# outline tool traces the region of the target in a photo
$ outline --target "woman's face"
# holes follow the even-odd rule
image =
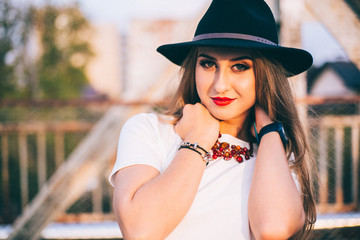
[[[197,91],[201,101],[215,118],[226,121],[231,120],[238,120],[243,121],[248,115],[251,108],[255,103],[256,99],[255,86],[255,78],[252,58],[250,52],[246,50],[236,49],[219,48],[199,47],[195,71],[195,76]]]

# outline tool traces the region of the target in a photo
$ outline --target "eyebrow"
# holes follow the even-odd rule
[[[251,60],[253,59],[249,56],[239,56],[241,57],[237,57],[229,60],[232,61],[237,61],[246,59]],[[204,53],[202,53],[197,56],[199,57],[203,57],[213,60],[217,60],[216,58],[211,56]]]

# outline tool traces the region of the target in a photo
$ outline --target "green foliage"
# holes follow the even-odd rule
[[[62,6],[49,4],[41,7],[31,7],[21,6],[21,10],[10,4],[10,0],[0,0],[0,99],[9,98],[44,99],[68,99],[80,97],[82,90],[88,81],[85,72],[85,68],[92,54],[88,41],[91,37],[92,31],[88,22],[79,9],[77,5]],[[34,51],[34,38],[37,45],[37,49],[36,54],[29,54],[29,51]],[[5,62],[10,55],[12,58],[12,62]]]
[[[17,18],[19,13],[11,4],[9,0],[0,0],[0,74],[0,98],[4,98],[10,93],[14,91],[14,67],[6,63],[6,58],[10,51],[13,50],[13,38],[16,31],[17,23]]]
[[[40,94],[43,98],[48,98],[65,99],[76,98],[80,96],[81,90],[87,82],[87,78],[84,72],[84,69],[91,54],[90,46],[87,40],[91,34],[90,26],[77,7],[65,7],[61,8],[48,5],[41,9],[34,10],[34,25],[41,35],[41,39],[43,54],[38,63],[39,90]]]

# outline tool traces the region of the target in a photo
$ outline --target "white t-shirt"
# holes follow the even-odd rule
[[[213,240],[225,239],[229,240],[234,239],[250,239],[250,233],[247,208],[248,204],[248,197],[255,164],[257,147],[254,143],[254,156],[240,164],[234,159],[226,161],[221,158],[215,160],[209,163],[205,170],[195,198],[189,211],[180,223],[175,229],[166,239],[183,240],[189,240],[202,239]],[[175,133],[173,125],[160,121],[157,115],[152,113],[148,114],[143,113],[130,118],[125,124],[120,135],[116,162],[109,178],[111,184],[113,185],[114,181],[113,177],[116,172],[122,168],[132,165],[139,164],[145,164],[156,168],[160,173],[164,171],[171,162],[183,140]],[[245,142],[230,135],[223,134],[219,142],[227,142],[231,145],[238,145],[249,148],[249,143]]]

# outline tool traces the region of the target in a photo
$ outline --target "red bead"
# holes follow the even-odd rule
[[[235,145],[230,145],[229,143],[225,142],[219,142],[219,140],[217,140],[213,147],[211,149],[210,157],[211,155],[213,160],[221,157],[226,161],[230,160],[233,158],[240,163],[244,162],[243,157],[247,160],[250,159],[250,155],[253,158],[252,149],[248,150],[248,148],[244,147],[243,149],[241,146]],[[221,136],[221,134],[219,134],[219,139]]]

